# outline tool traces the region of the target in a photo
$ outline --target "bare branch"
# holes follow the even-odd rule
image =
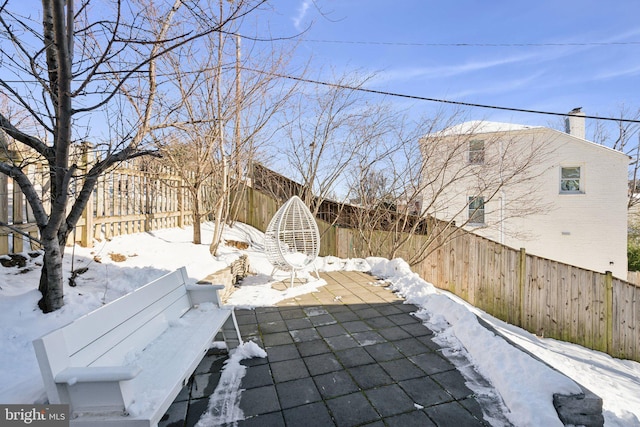
[[[27,233],[26,233],[11,225],[2,221],[0,221],[0,226],[5,227],[9,229],[13,232],[29,239],[29,240],[33,241],[42,245],[42,241],[34,237]]]
[[[52,154],[50,146],[49,147],[39,139],[30,135],[24,133],[14,127],[7,117],[0,113],[0,129],[7,133],[7,135],[32,148],[45,157],[50,158]]]

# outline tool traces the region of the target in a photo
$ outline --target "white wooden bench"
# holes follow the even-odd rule
[[[70,404],[71,425],[101,425],[155,426],[187,382],[211,345],[218,332],[222,332],[229,351],[236,347],[240,340],[232,309],[221,308],[218,293],[222,286],[214,285],[186,285],[187,274],[184,266],[38,339],[33,343],[50,404]]]

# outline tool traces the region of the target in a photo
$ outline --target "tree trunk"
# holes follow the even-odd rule
[[[217,203],[215,215],[214,231],[211,244],[209,250],[211,254],[215,256],[218,250],[222,238],[222,234],[225,222],[223,217],[224,209],[224,197],[221,197]]]
[[[202,240],[201,235],[201,218],[202,216],[199,209],[199,192],[197,188],[196,191],[192,193],[193,195],[193,215],[192,213],[193,221],[193,244],[201,244]]]
[[[38,288],[42,295],[41,299],[38,302],[38,306],[45,314],[59,309],[64,305],[63,296],[63,275],[62,264],[65,244],[68,234],[67,232],[61,232],[58,236],[51,239],[43,239],[44,252],[42,269]]]
[[[201,214],[199,213],[194,212],[193,217],[194,224],[193,225],[193,243],[197,245],[201,244],[202,243],[201,232]]]

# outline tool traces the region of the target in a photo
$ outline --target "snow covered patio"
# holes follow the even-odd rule
[[[640,426],[640,364],[553,339],[539,337],[501,321],[420,279],[404,261],[378,258],[354,259],[323,257],[317,260],[322,279],[288,288],[289,274],[270,275],[274,267],[264,257],[261,232],[239,223],[225,231],[225,240],[248,242],[249,248],[242,250],[227,245],[217,257],[210,256],[208,244],[193,245],[189,227],[134,234],[97,242],[94,248],[70,247],[64,260],[66,273],[74,268],[87,267],[87,272],[77,278],[77,287],[65,286],[65,307],[47,315],[34,308],[40,295],[33,284],[38,282],[41,257],[26,256],[26,267],[0,268],[0,320],[3,325],[0,350],[0,404],[46,404],[46,396],[31,341],[184,265],[193,283],[229,266],[243,254],[248,256],[252,272],[226,301],[238,311],[244,340],[259,336],[258,344],[267,348],[268,359],[256,358],[240,361],[238,355],[256,355],[264,351],[255,344],[245,343],[247,352],[236,352],[229,358],[212,356],[200,366],[197,387],[192,393],[189,425],[194,425],[212,396],[229,406],[217,415],[206,413],[211,419],[238,420],[236,426],[269,421],[273,416],[279,426],[289,416],[305,409],[307,405],[281,407],[284,384],[312,383],[311,396],[327,394],[326,398],[308,403],[311,409],[318,408],[334,416],[335,406],[352,393],[376,411],[374,387],[360,391],[357,374],[369,368],[393,379],[377,389],[399,390],[420,407],[399,413],[402,417],[425,415],[469,401],[456,394],[438,406],[422,404],[430,395],[413,400],[412,390],[402,387],[415,378],[395,380],[398,364],[414,372],[413,365],[450,394],[456,390],[441,378],[461,374],[483,410],[491,411],[488,422],[493,426],[563,426],[552,401],[555,394],[573,394],[581,391],[571,378],[603,398],[602,413],[607,427]],[[248,405],[255,389],[270,390],[272,398],[278,397],[276,409]],[[445,363],[444,372],[423,372],[423,359]],[[410,324],[397,324],[402,317],[424,333],[411,339],[403,333]],[[284,380],[279,376],[302,364],[304,377]],[[188,389],[179,400],[183,408],[171,414],[185,418],[189,395]],[[332,360],[324,370],[333,376],[314,372],[310,366],[325,359]],[[407,346],[417,341],[429,350],[413,355]],[[348,364],[350,354],[364,357],[358,370]],[[322,388],[322,374],[331,379],[334,395]],[[390,424],[396,419],[386,414],[368,425],[382,425],[381,418]],[[359,344],[351,348],[332,348],[341,340]],[[385,340],[379,343],[363,332],[378,333]],[[205,241],[211,238],[213,226],[205,224]],[[400,351],[385,357],[379,354],[386,348]],[[417,312],[417,316],[393,316],[407,311]],[[315,345],[323,351],[317,354],[309,353]],[[266,337],[283,339],[288,342],[267,341]],[[167,420],[163,425],[184,425]],[[222,367],[223,381],[217,386]],[[333,317],[336,323],[322,324]],[[139,396],[140,403],[144,404],[146,396]]]
[[[433,333],[413,315],[419,308],[409,304],[388,289],[385,282],[363,272],[334,271],[320,274],[327,283],[317,291],[281,301],[277,306],[235,311],[243,341],[254,341],[267,351],[267,358],[254,358],[241,361],[247,368],[240,385],[241,395],[235,395],[225,386],[227,402],[219,401],[219,411],[210,414],[218,425],[257,426],[353,426],[374,423],[403,426],[442,426],[449,425],[479,426],[490,425],[483,419],[483,412],[502,425],[510,425],[500,411],[500,403],[487,395],[477,397],[465,384],[465,379],[452,363],[441,354],[441,348],[431,340]],[[213,350],[200,364],[190,390],[185,388],[162,421],[161,426],[194,426],[208,410],[210,397],[217,387],[226,354]],[[238,403],[245,419],[237,422],[229,409]]]

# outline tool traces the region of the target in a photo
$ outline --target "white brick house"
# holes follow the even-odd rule
[[[548,128],[489,122],[467,122],[421,138],[424,165],[423,182],[423,206],[427,212],[443,220],[453,221],[471,231],[514,248],[525,248],[528,253],[599,272],[611,271],[614,276],[627,280],[627,190],[629,157],[625,154],[591,142],[584,139],[584,118],[582,113],[573,111],[566,122],[569,134]]]

